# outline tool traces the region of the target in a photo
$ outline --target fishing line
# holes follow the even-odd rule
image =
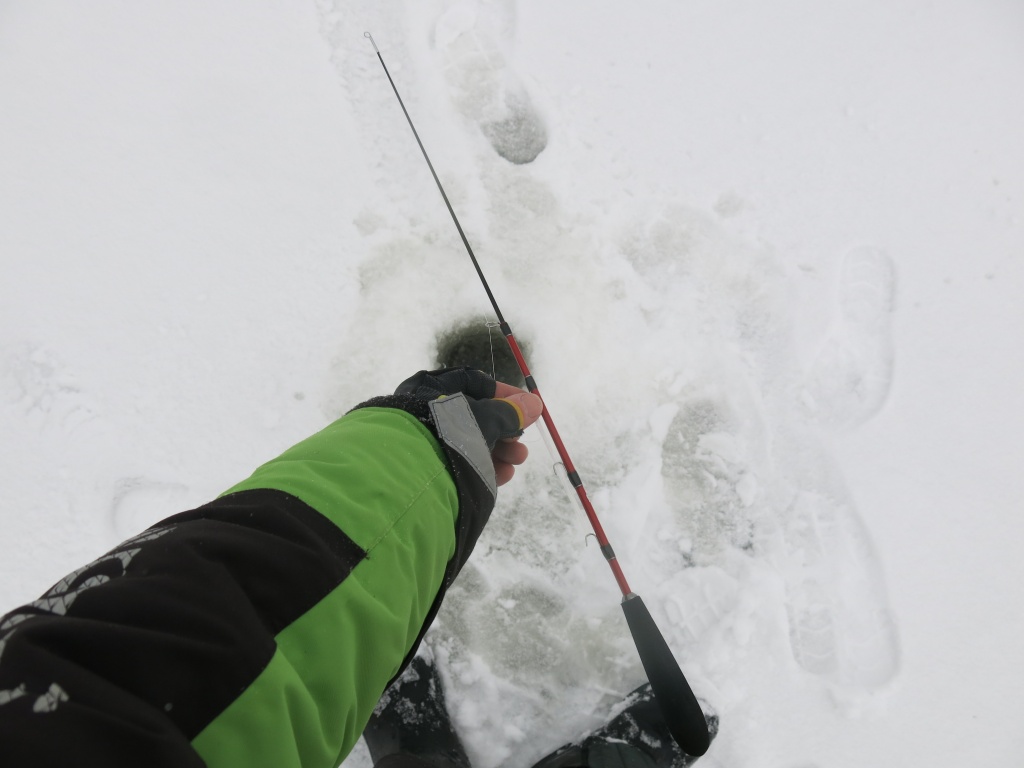
[[[589,520],[601,552],[610,568],[622,594],[621,606],[653,692],[672,735],[681,748],[692,756],[704,755],[710,744],[710,736],[704,714],[670,649],[642,599],[630,589],[614,552],[545,403],[541,414],[547,434],[554,446],[567,479],[575,492],[575,496]],[[523,376],[528,390],[543,400],[512,330],[502,314],[469,241],[460,223],[372,35],[368,31],[363,33],[372,45],[462,241],[498,321],[498,327],[505,338]]]
[[[485,324],[488,330],[488,338],[492,367],[492,378],[497,380],[495,359],[493,338],[492,337],[492,329],[500,326],[497,323],[489,321]]]

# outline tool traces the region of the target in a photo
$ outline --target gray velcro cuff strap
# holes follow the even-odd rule
[[[493,500],[497,493],[496,477],[491,456],[484,438],[464,394],[459,393],[431,401],[429,406],[439,438],[452,450],[459,454],[470,466],[485,484]]]

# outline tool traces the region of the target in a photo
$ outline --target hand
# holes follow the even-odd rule
[[[435,371],[421,371],[403,382],[396,390],[396,394],[431,400],[460,392],[465,394],[491,455],[498,487],[506,483],[514,476],[515,467],[525,461],[529,450],[517,440],[524,429],[536,422],[543,410],[543,403],[537,395],[493,379],[480,371],[468,368],[454,368]]]

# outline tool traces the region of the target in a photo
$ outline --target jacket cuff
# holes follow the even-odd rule
[[[388,394],[374,397],[354,407],[349,412],[365,408],[391,408],[405,411],[411,414],[430,429],[434,436],[438,437],[436,428],[433,421],[429,406],[430,401],[424,398],[406,394]]]

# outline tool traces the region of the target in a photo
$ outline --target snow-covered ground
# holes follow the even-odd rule
[[[721,714],[721,733],[700,765],[760,768],[1015,765],[1024,746],[1015,718],[1024,704],[1024,570],[1017,552],[1024,537],[1024,220],[1024,6],[1014,0],[542,2],[538,0],[71,2],[0,3],[0,601],[4,610],[34,597],[67,572],[159,518],[203,503],[349,406],[432,364],[437,335],[489,308],[363,30],[374,34],[508,319],[531,348],[531,365],[632,583],[658,618],[696,691]],[[504,495],[471,567],[453,590],[429,643],[441,660],[455,719],[479,768],[524,766],[601,720],[613,702],[643,679],[604,563],[556,481],[538,436],[533,459]],[[346,764],[369,765],[360,748]]]

